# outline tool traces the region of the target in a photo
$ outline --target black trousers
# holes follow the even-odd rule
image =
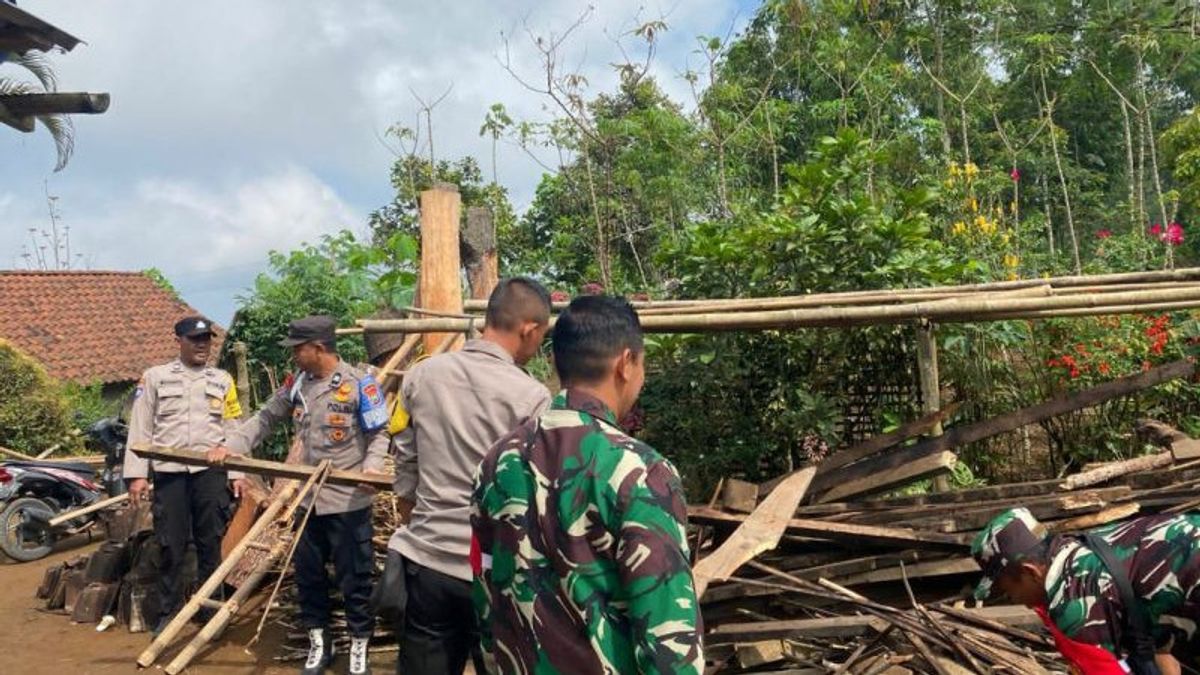
[[[397,626],[397,633],[400,637],[400,652],[396,671],[400,675],[461,675],[464,671],[468,656],[472,659],[476,673],[487,673],[480,650],[480,638],[471,595],[471,583],[436,571],[405,558],[404,563],[408,599],[402,627]]]
[[[369,607],[372,585],[373,562],[371,508],[343,513],[310,516],[294,554],[294,565],[301,622],[304,629],[328,627],[330,619],[330,585],[325,566],[331,559],[334,565],[337,585],[341,592],[349,631],[352,637],[370,637],[374,629],[374,617]]]
[[[201,584],[213,573],[221,562],[221,541],[227,527],[231,510],[231,494],[226,470],[212,468],[196,473],[155,473],[152,506],[155,533],[161,549],[161,562],[158,586],[161,602],[161,617],[170,616],[182,607],[184,600],[182,579],[189,541],[194,542],[197,556],[197,574]]]

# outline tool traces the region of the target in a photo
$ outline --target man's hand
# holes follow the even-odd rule
[[[233,453],[226,446],[218,445],[209,449],[206,453],[206,459],[218,467],[224,464],[227,457]]]
[[[234,499],[240,499],[242,495],[249,491],[251,488],[249,481],[244,478],[237,478],[230,481],[230,485]]]
[[[131,504],[136,505],[147,498],[150,490],[150,485],[147,479],[143,478],[135,478],[130,482],[127,490]]]
[[[407,524],[410,520],[411,514],[415,506],[415,502],[402,497],[397,497],[397,507],[399,514],[401,524]]]

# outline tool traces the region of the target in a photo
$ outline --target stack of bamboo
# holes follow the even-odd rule
[[[943,323],[1174,311],[1200,307],[1200,267],[1167,271],[1062,277],[954,286],[830,293],[814,293],[768,298],[651,301],[634,303],[647,333],[687,333],[894,324],[923,320]],[[421,318],[360,320],[357,328],[346,331],[425,333],[439,331],[464,333],[479,326],[478,314],[428,316],[428,312],[409,308]],[[482,301],[466,301],[463,311],[479,313],[486,307]]]

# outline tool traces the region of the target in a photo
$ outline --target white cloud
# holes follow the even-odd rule
[[[100,116],[77,116],[77,153],[64,173],[49,175],[54,149],[43,130],[28,136],[0,127],[0,266],[16,260],[28,226],[46,222],[43,181],[47,179],[79,246],[95,256],[95,266],[132,268],[160,267],[185,290],[210,296],[222,313],[232,306],[232,294],[264,266],[265,250],[290,246],[341,226],[362,227],[366,213],[390,200],[389,169],[394,158],[377,138],[392,122],[414,125],[417,105],[411,92],[433,99],[453,83],[453,91],[434,113],[434,141],[438,157],[475,156],[490,173],[491,143],[477,134],[489,105],[501,101],[517,119],[544,119],[546,101],[527,91],[498,64],[502,33],[511,35],[514,66],[534,79],[540,67],[525,28],[543,36],[564,30],[588,6],[584,1],[438,2],[367,0],[345,3],[287,0],[186,2],[75,0],[24,0],[21,6],[87,41],[68,54],[52,56],[63,90],[111,91],[112,107]],[[611,89],[616,79],[610,64],[621,58],[611,39],[640,21],[665,16],[671,30],[663,35],[653,72],[670,95],[687,105],[690,94],[678,75],[692,58],[697,33],[724,35],[748,0],[667,0],[660,6],[638,0],[609,0],[600,4],[565,47],[564,63],[588,76],[590,95]],[[520,208],[526,206],[543,171],[517,148],[501,146],[498,174]]]

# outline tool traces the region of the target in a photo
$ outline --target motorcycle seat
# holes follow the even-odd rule
[[[70,462],[54,461],[50,462],[42,461],[14,460],[8,460],[0,462],[0,466],[11,466],[19,468],[32,469],[55,469],[71,471],[90,479],[96,473],[96,469],[88,464],[80,462]]]

